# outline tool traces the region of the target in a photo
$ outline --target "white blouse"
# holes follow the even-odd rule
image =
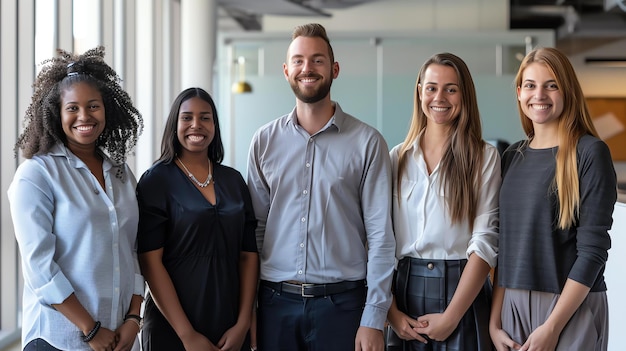
[[[482,184],[479,194],[478,206],[471,233],[468,221],[452,224],[445,200],[445,195],[440,187],[440,169],[438,164],[429,176],[418,139],[408,153],[408,158],[401,182],[401,190],[399,196],[397,183],[398,165],[398,153],[401,145],[397,145],[390,152],[393,170],[393,223],[396,240],[396,260],[406,257],[433,259],[464,259],[475,253],[492,267],[496,266],[498,249],[499,223],[499,190],[501,182],[501,173],[500,158],[496,148],[489,144],[485,144],[482,172]]]

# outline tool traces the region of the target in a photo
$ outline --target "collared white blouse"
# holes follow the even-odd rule
[[[482,184],[479,194],[477,213],[472,232],[468,221],[453,224],[448,213],[444,192],[440,187],[440,170],[438,165],[429,176],[418,139],[408,153],[409,158],[399,188],[397,182],[399,144],[390,151],[393,170],[393,223],[396,240],[396,257],[399,261],[404,257],[439,259],[467,259],[471,253],[475,253],[492,267],[496,265],[498,248],[499,224],[499,190],[501,182],[500,158],[496,148],[489,144],[485,144],[482,172]]]

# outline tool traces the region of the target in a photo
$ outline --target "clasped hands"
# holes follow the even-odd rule
[[[399,310],[396,310],[388,315],[388,320],[392,328],[401,339],[406,340],[416,340],[423,343],[428,343],[428,340],[442,341],[448,338],[457,327],[458,321],[453,320],[443,313],[439,313],[427,314],[414,319]]]

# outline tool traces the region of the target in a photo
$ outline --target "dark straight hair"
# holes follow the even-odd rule
[[[161,162],[166,163],[172,162],[176,156],[181,150],[181,145],[176,134],[179,111],[182,104],[186,101],[194,97],[198,97],[207,102],[212,108],[215,131],[213,139],[208,148],[208,157],[214,164],[219,164],[223,161],[224,151],[219,124],[219,120],[217,110],[211,95],[201,88],[193,87],[182,91],[176,98],[172,104],[165,126],[161,146],[161,155],[155,163]]]

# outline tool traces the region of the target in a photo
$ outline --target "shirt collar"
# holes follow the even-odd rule
[[[422,151],[420,145],[420,136],[417,136],[416,138],[411,145],[408,151],[411,154],[415,157],[422,154]]]
[[[86,164],[79,158],[74,154],[62,143],[57,143],[50,149],[49,154],[52,156],[62,157],[66,157],[72,167],[77,168],[87,168]],[[113,161],[105,154],[102,150],[98,149],[98,153],[103,157],[103,171],[106,172],[110,170],[114,165]]]
[[[326,130],[329,126],[334,125],[340,133],[345,121],[346,117],[346,113],[343,111],[338,103],[334,101],[331,101],[335,109],[335,112],[326,125],[322,130]],[[296,108],[295,106],[288,115],[288,117],[285,121],[286,125],[290,123],[296,126],[298,125],[297,118]]]

